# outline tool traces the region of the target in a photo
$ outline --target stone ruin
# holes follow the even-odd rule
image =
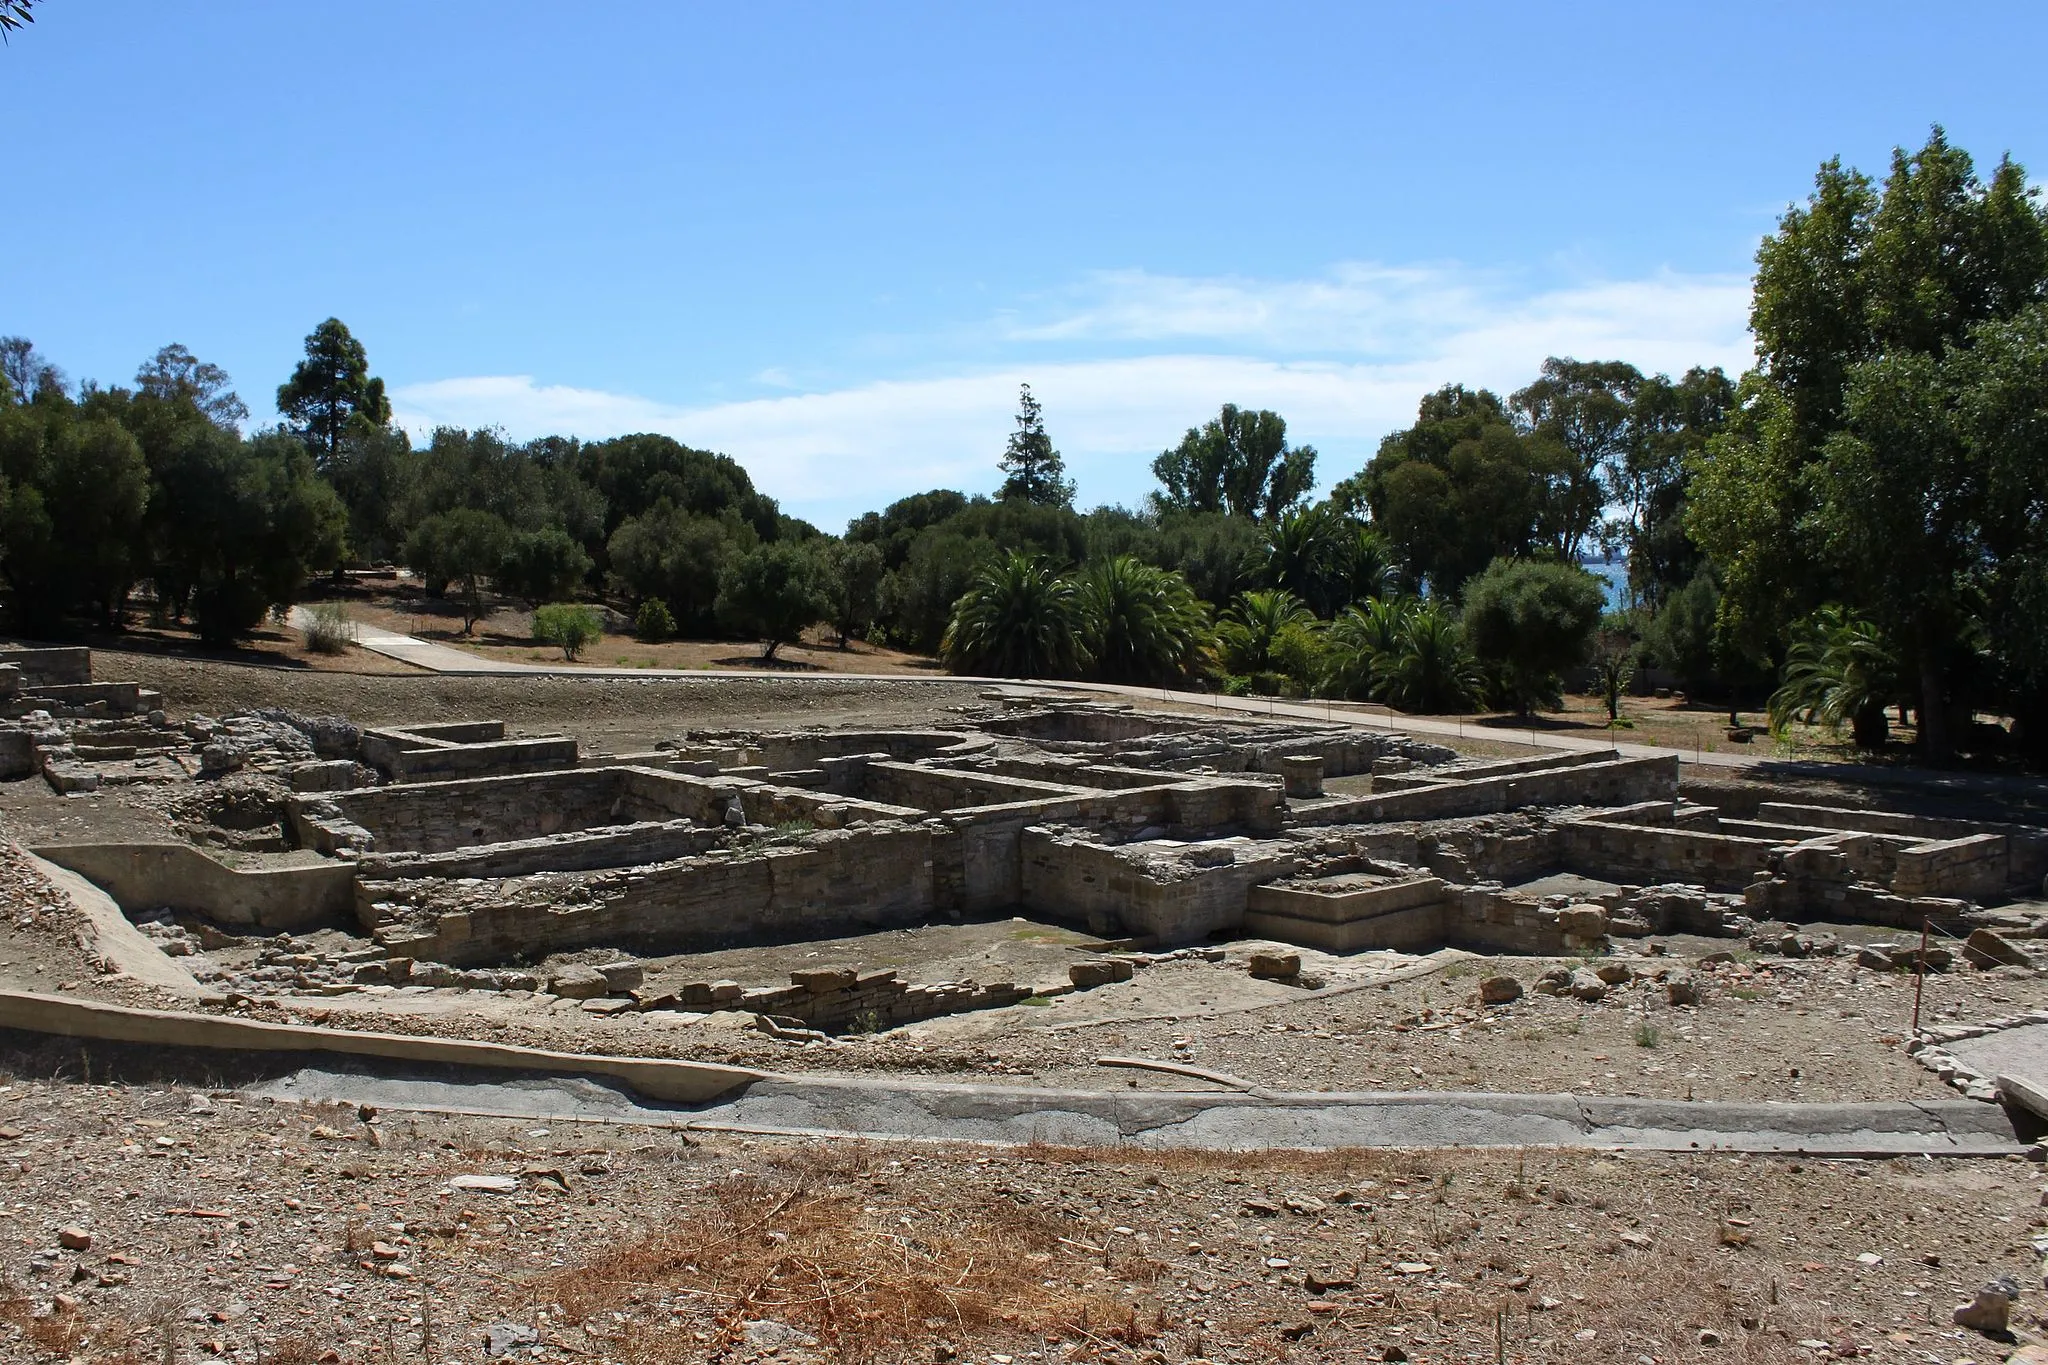
[[[572,738],[511,736],[496,720],[370,728],[272,710],[170,726],[160,718],[45,717],[68,743],[39,740],[43,774],[60,791],[88,790],[146,750],[101,740],[115,723],[154,736],[162,777],[234,808],[244,846],[296,850],[290,866],[229,868],[190,845],[58,845],[33,850],[98,882],[171,951],[203,951],[205,933],[288,937],[216,979],[236,988],[341,994],[399,989],[552,990],[600,1013],[629,1009],[749,1009],[794,1028],[881,1027],[1098,983],[1099,961],[1066,983],[918,984],[848,969],[798,972],[788,987],[744,989],[726,980],[649,992],[628,962],[600,961],[550,973],[529,965],[552,956],[674,955],[1012,914],[1078,927],[1130,952],[1206,952],[1219,939],[1258,938],[1336,953],[1463,949],[1526,956],[1598,955],[1616,938],[1678,933],[1751,938],[1777,951],[1813,951],[1796,926],[1818,920],[2036,937],[2042,924],[2010,903],[2036,896],[2048,871],[2048,830],[1779,801],[1739,814],[1681,797],[1677,759],[1599,751],[1493,761],[1361,726],[1201,716],[995,692],[985,713],[945,729],[687,733],[646,753],[585,761]],[[339,926],[361,943],[323,957],[292,937]]]

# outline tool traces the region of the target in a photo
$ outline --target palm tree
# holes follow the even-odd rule
[[[1326,666],[1320,689],[1324,695],[1354,700],[1383,700],[1384,684],[1382,662],[1395,652],[1402,627],[1416,607],[1412,599],[1382,598],[1365,601],[1364,606],[1351,606],[1329,627]]]
[[[1045,558],[1014,552],[980,569],[955,607],[941,644],[941,653],[950,670],[1004,677],[1072,677],[1079,673],[1086,658],[1082,637],[1085,615],[1073,579],[1061,576]]]
[[[1343,522],[1325,506],[1317,505],[1289,511],[1263,529],[1263,579],[1270,588],[1284,590],[1313,605],[1331,609],[1344,603],[1328,601],[1334,593],[1342,594],[1347,547],[1341,536]]]
[[[1126,683],[1172,682],[1200,675],[1209,670],[1215,644],[1207,609],[1181,574],[1151,566],[1126,555],[1098,561],[1083,578],[1079,592],[1087,630],[1086,650],[1092,659],[1092,675],[1102,681]]]
[[[1901,692],[1899,662],[1875,624],[1840,605],[1827,605],[1818,610],[1803,624],[1788,651],[1779,686],[1767,703],[1772,732],[1781,733],[1794,720],[1821,725],[1838,734],[1846,720],[1850,724],[1853,742],[1861,749],[1883,748],[1888,735],[1886,705]]]
[[[1370,526],[1358,526],[1344,546],[1343,577],[1348,602],[1354,604],[1394,596],[1399,586],[1399,569],[1394,551],[1380,531]]]
[[[1463,638],[1462,630],[1446,611],[1432,601],[1408,613],[1399,630],[1393,651],[1382,656],[1381,687],[1385,700],[1403,711],[1433,713],[1470,709],[1482,690],[1483,677]]]
[[[1313,630],[1319,624],[1306,606],[1291,593],[1283,589],[1247,592],[1238,597],[1216,629],[1225,665],[1233,674],[1250,675],[1273,672],[1277,664],[1275,647],[1288,629]]]

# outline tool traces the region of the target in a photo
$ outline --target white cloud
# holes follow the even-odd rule
[[[464,378],[403,386],[393,393],[400,422],[419,433],[436,424],[501,426],[515,440],[554,431],[594,438],[650,430],[733,455],[791,511],[834,529],[849,515],[933,486],[990,489],[1021,381],[1033,385],[1085,502],[1138,500],[1150,488],[1149,459],[1227,400],[1285,414],[1293,437],[1323,449],[1326,483],[1358,467],[1382,433],[1408,422],[1421,395],[1449,381],[1509,390],[1527,381],[1547,355],[1628,360],[1647,370],[1676,372],[1699,363],[1738,369],[1749,362],[1746,279],[1664,273],[1638,280],[1583,283],[1516,293],[1509,278],[1449,268],[1346,265],[1315,281],[1162,278],[1134,271],[1098,276],[1042,319],[1006,314],[989,327],[1013,359],[970,371],[683,408],[629,395],[541,384],[528,375]]]

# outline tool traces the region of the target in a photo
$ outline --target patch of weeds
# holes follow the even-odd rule
[[[1763,991],[1753,987],[1735,987],[1728,992],[1734,998],[1744,1001],[1754,1001],[1763,997]]]
[[[1022,1006],[1045,1007],[1052,1005],[1052,998],[1042,995],[1032,995],[1018,1002]]]
[[[1634,1038],[1635,1043],[1639,1048],[1654,1049],[1661,1044],[1661,1032],[1656,1025],[1644,1020],[1636,1028]]]
[[[1468,962],[1453,962],[1439,973],[1443,980],[1457,980],[1474,974],[1476,970],[1474,966]]]

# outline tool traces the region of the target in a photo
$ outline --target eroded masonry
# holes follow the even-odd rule
[[[1768,800],[1738,810],[1684,800],[1676,760],[1590,752],[1491,761],[1360,725],[1269,722],[996,692],[945,729],[684,733],[650,751],[592,761],[566,736],[516,735],[489,719],[378,727],[275,711],[171,722],[146,692],[92,681],[83,651],[27,651],[0,661],[0,765],[66,793],[145,786],[186,836],[184,843],[49,843],[34,851],[97,882],[170,953],[194,958],[195,977],[228,990],[371,996],[399,990],[541,991],[590,999],[592,1011],[745,1009],[807,1026],[886,1025],[1098,984],[1129,968],[1113,961],[1077,962],[1067,982],[903,982],[893,972],[807,967],[785,988],[706,981],[647,991],[635,960],[1017,913],[1155,952],[1205,953],[1225,939],[1263,939],[1336,953],[1452,947],[1524,956],[1598,955],[1616,938],[1674,933],[1763,938],[1799,953],[1801,922],[1874,923],[1913,931],[1929,920],[1950,934],[2033,926],[2008,904],[2037,896],[2048,871],[2048,830]],[[208,953],[258,946],[222,963]]]

